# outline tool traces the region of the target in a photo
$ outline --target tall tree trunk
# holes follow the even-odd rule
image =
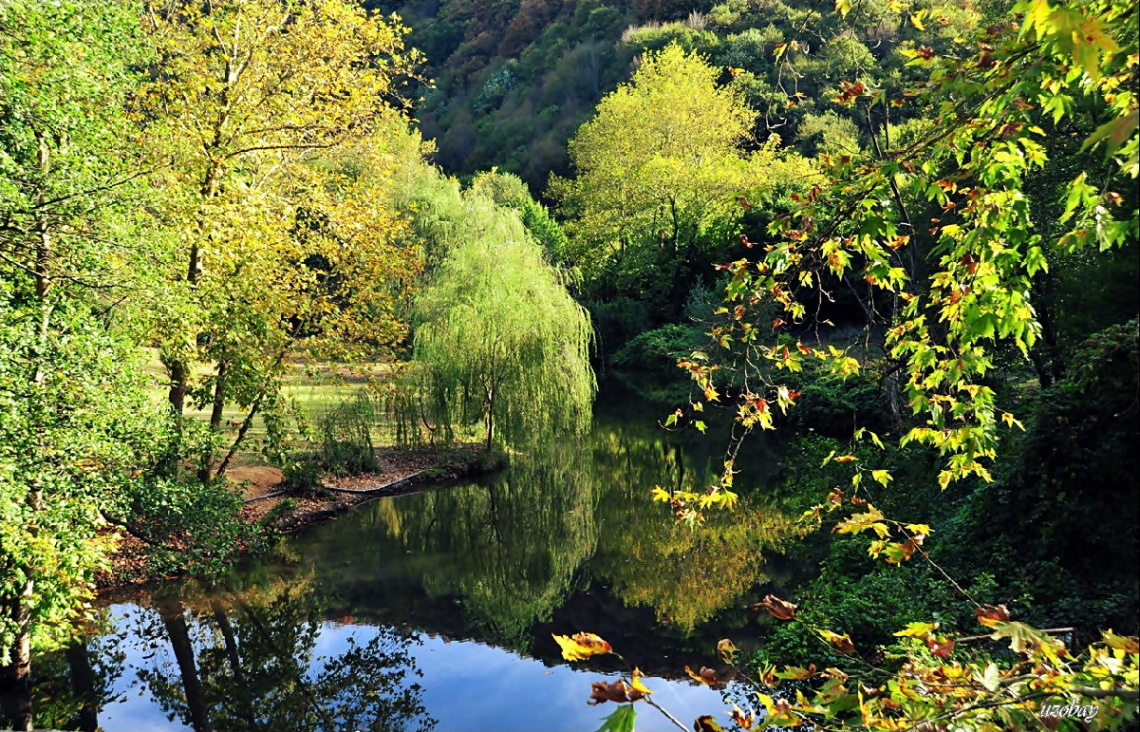
[[[7,730],[32,730],[32,680],[29,668],[27,676],[21,677],[15,663],[10,666],[0,666],[0,726]]]
[[[227,361],[221,360],[217,364],[214,388],[214,392],[209,423],[212,431],[218,431],[222,429],[223,412],[225,404]],[[202,456],[198,476],[199,482],[204,484],[210,482],[214,457],[212,448],[207,448]]]
[[[25,565],[21,568],[26,577],[19,595],[11,599],[4,611],[16,629],[13,645],[9,650],[11,659],[9,665],[0,667],[0,722],[4,722],[15,730],[32,730],[32,722],[31,672],[32,664],[31,642],[32,604],[35,587],[36,567]],[[42,488],[37,482],[29,490],[26,499],[33,516],[39,511],[42,500]]]
[[[0,666],[0,726],[16,730],[33,730],[31,686],[30,610],[28,601],[33,587],[32,581],[28,580],[20,597],[13,601],[7,609],[9,616],[17,626],[16,640],[11,650],[11,663],[7,666]]]
[[[205,701],[196,667],[194,651],[184,614],[185,610],[180,600],[173,596],[167,596],[160,601],[159,608],[163,623],[169,636],[181,677],[192,728],[197,732],[212,732],[207,705]]]
[[[224,360],[220,360],[217,366],[215,379],[213,400],[210,421],[210,427],[214,430],[220,430],[222,426],[223,412],[225,404],[225,384],[227,368],[227,362]]]
[[[487,408],[485,420],[486,428],[486,434],[485,451],[489,453],[491,452],[493,445],[494,417],[495,399],[495,388],[491,387],[487,393]]]
[[[185,363],[181,360],[172,360],[165,364],[170,378],[170,386],[168,392],[168,401],[177,415],[181,416],[184,409],[189,374]]]
[[[185,396],[191,372],[189,365],[180,358],[172,359],[167,366],[171,381],[168,398],[178,417],[183,416]],[[194,242],[190,248],[185,279],[192,290],[197,288],[202,267],[200,243]],[[212,164],[204,176],[202,185],[199,192],[203,199],[207,200],[216,196],[220,171],[217,164]]]

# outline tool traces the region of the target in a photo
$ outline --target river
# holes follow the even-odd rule
[[[803,573],[781,554],[799,534],[777,501],[763,499],[780,466],[774,449],[759,441],[748,447],[737,510],[715,514],[697,531],[675,523],[667,507],[647,498],[653,485],[702,488],[719,472],[722,442],[712,437],[667,434],[644,412],[619,408],[602,411],[583,444],[552,443],[515,456],[507,470],[483,480],[370,502],[327,524],[315,526],[283,541],[276,555],[243,565],[221,586],[207,587],[188,581],[105,597],[104,620],[80,646],[36,659],[36,725],[71,729],[138,730],[594,730],[616,705],[587,705],[592,684],[639,666],[656,702],[688,725],[700,714],[715,714],[726,727],[728,701],[746,696],[734,683],[723,693],[689,680],[684,667],[729,671],[715,654],[716,642],[726,636],[747,652],[768,620],[749,608],[766,593],[789,594]],[[600,634],[620,653],[571,664],[563,661],[552,635],[580,632]],[[639,701],[637,729],[676,729],[660,712]]]

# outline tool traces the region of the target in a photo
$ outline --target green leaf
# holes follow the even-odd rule
[[[1106,155],[1111,155],[1135,133],[1140,125],[1140,110],[1134,109],[1128,113],[1098,127],[1084,142],[1081,149],[1083,151],[1094,147],[1103,141],[1107,141],[1106,150]]]
[[[617,707],[615,711],[603,719],[602,725],[598,728],[597,732],[634,732],[635,727],[636,711],[633,704],[625,704]]]

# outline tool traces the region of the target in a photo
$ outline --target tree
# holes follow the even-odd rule
[[[716,86],[720,72],[701,57],[671,45],[658,53],[646,53],[630,84],[623,85],[602,100],[593,119],[582,126],[568,147],[577,175],[571,180],[552,179],[550,192],[559,202],[560,212],[569,219],[567,258],[604,295],[633,294],[678,314],[700,265],[732,239],[732,225],[741,212],[735,198],[774,174],[775,148],[770,145],[747,157],[740,151],[756,117],[731,88]]]
[[[844,81],[836,103],[863,106],[875,154],[869,162],[835,155],[826,168],[828,179],[800,198],[798,211],[772,225],[780,240],[759,260],[742,259],[727,265],[726,325],[713,331],[721,346],[734,354],[745,384],[734,396],[739,438],[755,428],[775,429],[774,407],[789,410],[800,396],[783,384],[781,374],[817,360],[846,375],[873,368],[889,387],[893,381],[913,414],[909,424],[900,420],[899,445],[925,445],[940,457],[937,483],[943,490],[955,481],[989,482],[1003,430],[1021,426],[993,379],[1000,358],[1012,352],[1028,360],[1043,328],[1034,304],[1036,277],[1050,266],[1045,250],[1113,249],[1137,244],[1138,102],[1133,92],[1137,71],[1137,15],[1129,5],[1112,0],[1058,4],[1030,0],[978,34],[976,51],[966,56],[943,55],[924,45],[907,51],[914,65],[930,70],[920,85],[897,96],[857,81]],[[760,685],[775,688],[779,680],[819,679],[811,695],[797,694],[796,702],[761,693],[768,716],[733,715],[746,730],[805,724],[844,729],[1026,729],[1077,705],[1088,723],[1110,730],[1135,717],[1140,643],[1108,630],[1082,651],[1052,632],[1015,621],[1005,607],[980,603],[954,584],[973,609],[982,637],[940,632],[938,623],[914,622],[895,633],[905,646],[902,666],[864,662],[857,675],[835,670],[761,668]],[[837,488],[803,517],[816,526],[839,510],[835,533],[868,536],[869,555],[897,565],[919,557],[948,578],[923,545],[932,527],[893,519],[869,502],[871,484],[886,488],[895,478],[856,444],[863,439],[883,450],[882,438],[861,427],[852,434],[850,452],[826,457],[850,468],[850,488]],[[834,345],[808,345],[781,330],[789,324],[825,327],[810,314],[828,295],[829,282],[858,287],[872,328],[881,327],[883,358],[860,360]],[[1036,228],[1030,175],[1049,164],[1044,137],[1076,133],[1084,151],[1104,149],[1107,163],[1082,170],[1064,188],[1065,207],[1056,226]],[[684,516],[697,522],[701,508],[735,502],[732,483],[738,438],[729,451],[720,483],[708,495],[658,493],[662,501],[681,501]],[[858,653],[849,635],[805,623],[794,604],[772,597],[761,605],[779,620],[796,621],[842,656]],[[935,121],[903,143],[891,142],[888,109],[918,103]],[[704,394],[695,409],[721,398],[706,353],[681,360]],[[1009,654],[954,647],[986,638],[1008,644]],[[942,211],[927,222],[914,217],[917,203],[935,203]],[[760,303],[776,304],[782,318],[761,321]],[[926,12],[918,10],[910,20],[921,31]],[[941,694],[915,693],[923,687],[947,689]]]
[[[416,386],[400,418],[410,425],[422,421],[432,430],[439,428],[450,438],[455,427],[482,423],[486,450],[495,444],[516,445],[540,436],[562,433],[581,434],[588,428],[595,381],[587,356],[593,335],[587,314],[568,294],[557,271],[545,262],[542,249],[530,238],[516,214],[496,207],[488,198],[470,194],[464,197],[464,215],[475,236],[457,243],[417,297],[414,348],[410,377]]]
[[[399,247],[401,226],[384,195],[387,170],[385,143],[406,122],[397,110],[401,77],[412,72],[419,56],[403,47],[404,27],[372,15],[346,0],[267,0],[146,3],[146,23],[158,57],[157,72],[139,94],[152,145],[174,159],[159,181],[170,201],[166,225],[181,234],[181,254],[171,272],[172,305],[159,321],[158,336],[170,378],[169,402],[180,415],[187,395],[211,410],[211,427],[220,429],[224,406],[234,401],[247,412],[231,452],[238,446],[258,410],[274,403],[287,352],[305,345],[324,349],[350,340],[382,350],[405,335],[392,310],[419,266],[413,251]],[[197,361],[211,362],[214,373],[196,386],[191,377]],[[200,477],[211,478],[211,455],[205,455]]]
[[[129,215],[143,169],[128,143],[131,127],[123,108],[133,80],[130,70],[137,59],[132,8],[123,3],[75,0],[57,3],[11,2],[0,6],[0,515],[0,659],[7,724],[30,729],[29,689],[32,648],[56,645],[67,636],[70,623],[85,616],[95,571],[104,566],[113,539],[99,510],[157,459],[153,447],[160,440],[163,420],[154,418],[138,379],[122,367],[133,359],[116,321],[116,306],[136,291],[144,255]]]

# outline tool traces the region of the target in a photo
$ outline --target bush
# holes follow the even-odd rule
[[[243,550],[261,548],[262,540],[259,528],[244,521],[239,514],[244,503],[240,493],[221,480],[205,484],[158,478],[154,480],[137,482],[126,497],[129,513],[125,523],[131,527],[131,532],[149,544],[149,572],[154,576],[187,573],[209,577],[219,576],[229,568]]]
[[[869,558],[866,549],[870,539],[857,538],[834,540],[820,576],[809,582],[795,599],[800,606],[796,617],[803,622],[775,624],[762,638],[763,648],[754,660],[758,664],[780,664],[851,667],[853,659],[837,654],[808,629],[823,629],[849,634],[857,650],[863,652],[879,648],[886,656],[902,649],[902,641],[892,634],[912,622],[940,622],[945,629],[975,627],[974,607],[928,565],[915,562],[894,566]],[[981,602],[994,602],[997,586],[990,576],[982,574],[966,589]]]
[[[633,338],[614,355],[610,363],[614,375],[627,387],[644,397],[654,401],[673,403],[684,399],[689,389],[690,379],[687,373],[676,366],[677,358],[688,355],[703,344],[706,338],[698,327],[675,324],[670,324],[641,334]]]
[[[298,504],[293,498],[285,498],[272,507],[259,521],[260,525],[268,529],[274,529],[285,518],[297,508]]]
[[[323,486],[321,478],[323,472],[319,458],[315,453],[302,453],[286,462],[283,466],[283,479],[282,484],[285,489],[302,495],[314,495],[322,492]]]
[[[595,331],[600,360],[606,362],[634,337],[648,329],[651,323],[648,306],[643,302],[624,296],[619,296],[605,300],[589,300],[583,303],[590,315]]]

